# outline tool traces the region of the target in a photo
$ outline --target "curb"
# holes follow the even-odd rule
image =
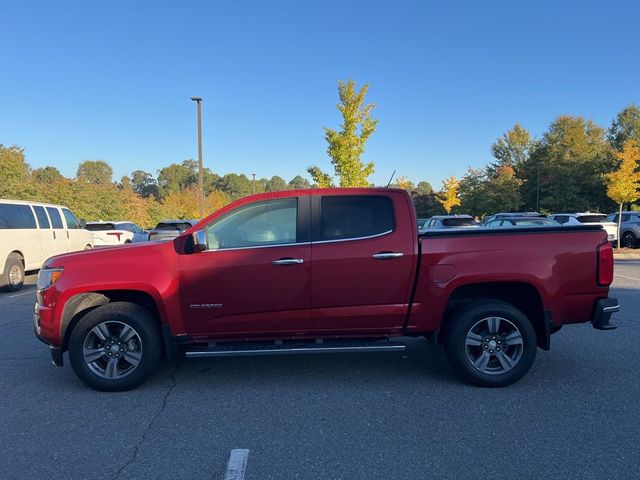
[[[614,255],[614,260],[640,260],[640,252],[636,253],[637,252],[627,252],[615,253],[614,251],[613,257]]]

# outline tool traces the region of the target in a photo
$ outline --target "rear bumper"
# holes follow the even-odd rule
[[[591,322],[594,328],[600,330],[611,330],[617,327],[609,322],[612,314],[620,310],[620,306],[618,300],[615,298],[606,298],[597,301],[591,320]]]

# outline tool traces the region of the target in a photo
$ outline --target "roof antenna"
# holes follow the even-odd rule
[[[393,179],[396,172],[396,170],[394,169],[390,178],[385,188],[389,188],[389,186],[391,183]]]

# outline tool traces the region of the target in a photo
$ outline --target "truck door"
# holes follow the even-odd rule
[[[267,336],[277,333],[304,333],[310,331],[310,237],[309,214],[310,197],[276,198],[242,205],[212,220],[204,229],[207,239],[207,251],[181,254],[179,260],[179,296],[186,330],[191,335]]]
[[[362,333],[388,332],[394,329],[401,330],[407,309],[415,258],[416,238],[412,233],[415,229],[407,212],[409,206],[398,193],[394,203],[390,193],[386,195],[325,195],[312,198],[312,222],[311,281],[312,315],[314,329],[321,332]]]

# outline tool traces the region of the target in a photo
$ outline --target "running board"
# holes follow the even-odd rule
[[[352,352],[384,352],[393,351],[402,352],[406,350],[405,344],[396,342],[384,341],[350,341],[340,342],[336,341],[326,342],[319,341],[313,342],[278,342],[272,343],[250,343],[246,342],[238,343],[218,343],[210,344],[208,348],[197,350],[186,350],[185,355],[190,358],[244,356],[298,354],[335,353]]]

